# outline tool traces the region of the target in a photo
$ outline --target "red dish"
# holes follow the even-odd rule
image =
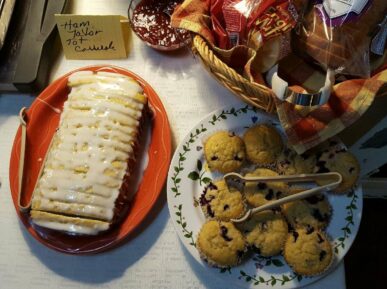
[[[187,45],[191,39],[189,31],[182,29],[176,29],[171,26],[171,16],[176,6],[182,3],[182,0],[131,0],[129,7],[128,14],[131,26],[136,35],[149,46],[155,49],[163,51],[171,51],[179,49]]]
[[[123,221],[104,234],[93,236],[72,236],[59,232],[36,227],[31,225],[28,213],[20,212],[18,206],[18,167],[20,152],[20,143],[21,131],[20,126],[17,132],[14,141],[11,155],[9,176],[12,197],[16,212],[30,234],[41,243],[60,252],[72,254],[87,254],[96,253],[110,249],[121,243],[141,222],[151,210],[162,190],[168,171],[171,155],[171,134],[166,112],[156,92],[141,78],[135,74],[122,68],[111,66],[89,66],[70,72],[52,83],[40,94],[27,111],[27,145],[24,171],[22,204],[26,204],[30,199],[45,155],[53,135],[58,125],[60,115],[55,108],[62,108],[68,94],[67,80],[69,75],[76,71],[86,70],[114,72],[129,76],[137,80],[143,88],[153,112],[151,136],[148,152],[148,163],[145,169],[138,189],[131,202],[128,214]]]

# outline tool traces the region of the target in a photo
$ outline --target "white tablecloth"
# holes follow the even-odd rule
[[[0,95],[0,237],[0,288],[67,288],[204,288],[234,288],[234,286],[223,282],[194,260],[183,246],[174,230],[168,211],[164,192],[151,213],[126,243],[114,250],[96,256],[69,256],[50,250],[39,243],[28,234],[18,219],[10,195],[8,176],[9,158],[13,140],[18,124],[17,113],[22,106],[29,106],[34,99],[27,95]],[[121,66],[134,72],[144,78],[158,93],[167,111],[172,131],[174,147],[178,144],[193,125],[210,112],[234,101],[235,97],[212,78],[188,50],[173,55],[160,53],[145,46],[134,35],[129,59],[111,61],[68,61],[60,54],[53,64],[51,74],[52,80],[73,69],[84,66],[98,64],[111,64]],[[81,14],[126,14],[129,1],[95,1],[70,1],[70,12]],[[345,288],[344,266],[340,265],[333,273],[306,288]]]

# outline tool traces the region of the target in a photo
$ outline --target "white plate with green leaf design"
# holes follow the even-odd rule
[[[205,223],[205,218],[197,202],[207,183],[211,181],[222,177],[222,175],[205,170],[205,162],[203,152],[203,141],[216,131],[223,130],[232,131],[241,136],[246,128],[259,123],[269,123],[275,126],[279,131],[283,131],[277,119],[269,115],[244,104],[223,108],[212,113],[197,124],[184,139],[175,152],[170,166],[167,185],[168,203],[170,214],[177,232],[184,245],[196,260],[213,271],[214,275],[220,276],[224,282],[234,282],[238,287],[257,288],[295,288],[307,285],[319,279],[324,275],[313,277],[306,277],[295,274],[281,256],[267,258],[257,254],[239,266],[228,269],[210,268],[200,257],[195,245],[197,236],[201,227]],[[349,249],[357,233],[361,218],[362,206],[362,191],[360,186],[345,195],[335,195],[329,194],[328,198],[333,208],[333,214],[327,232],[331,239],[335,254],[333,268],[342,260]]]

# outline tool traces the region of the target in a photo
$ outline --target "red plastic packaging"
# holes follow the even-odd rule
[[[238,45],[247,45],[257,51],[264,43],[270,39],[284,34],[295,26],[298,15],[296,10],[289,0],[267,0],[263,1],[245,0],[212,0],[210,9],[212,24],[217,46],[222,49],[229,49]]]

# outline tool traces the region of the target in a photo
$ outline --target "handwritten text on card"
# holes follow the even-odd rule
[[[122,17],[114,15],[104,16],[80,15],[56,15],[57,23],[66,57],[70,59],[101,59],[124,58],[127,56],[126,46],[121,24],[120,21]]]

